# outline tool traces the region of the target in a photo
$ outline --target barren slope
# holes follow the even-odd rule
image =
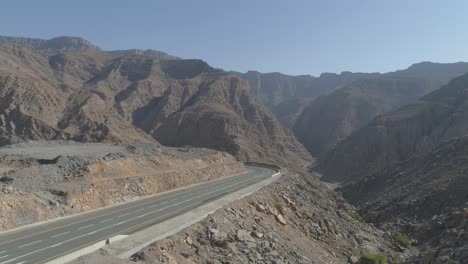
[[[397,162],[403,161],[414,155],[426,153],[445,140],[465,135],[468,131],[468,123],[466,122],[468,97],[466,91],[468,83],[468,75],[464,75],[453,80],[447,85],[425,96],[415,103],[403,107],[397,110],[379,117],[374,120],[368,125],[357,131],[339,144],[319,161],[316,169],[322,172],[326,180],[353,181],[376,172]]]

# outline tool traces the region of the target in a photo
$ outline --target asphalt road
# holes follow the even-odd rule
[[[201,184],[191,187],[154,196],[123,204],[65,218],[57,221],[49,222],[32,227],[0,235],[0,264],[21,264],[44,263],[82,248],[117,235],[128,235],[136,231],[171,218],[223,196],[261,181],[272,176],[276,171],[260,167],[246,166],[248,170],[245,174],[221,179]]]

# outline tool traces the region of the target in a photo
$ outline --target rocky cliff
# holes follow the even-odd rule
[[[269,110],[261,106],[252,94],[247,82],[211,66],[200,60],[182,60],[135,54],[129,55],[125,52],[110,53],[93,48],[63,48],[42,50],[43,41],[23,39],[10,40],[10,45],[0,45],[0,96],[2,112],[0,118],[0,143],[4,145],[27,139],[71,139],[84,142],[155,142],[159,140],[165,144],[177,146],[190,145],[225,150],[243,160],[273,160],[284,163],[292,160],[306,164],[311,158],[289,130],[283,128]]]
[[[451,138],[465,135],[468,131],[468,126],[466,122],[467,98],[466,88],[468,83],[468,75],[464,75],[453,80],[445,86],[423,97],[419,101],[378,117],[369,124],[354,133],[339,144],[319,161],[316,168],[324,174],[324,179],[334,181],[353,181],[376,172],[397,162],[401,162],[415,155],[426,153],[442,142]]]
[[[412,65],[407,69],[383,74],[371,79],[361,79],[328,95],[318,97],[305,107],[295,123],[293,130],[299,139],[314,156],[319,157],[331,149],[339,142],[347,137],[356,130],[366,125],[377,116],[396,109],[401,106],[415,101],[420,97],[446,84],[452,79],[468,72],[468,63],[449,63],[445,64],[425,62]]]

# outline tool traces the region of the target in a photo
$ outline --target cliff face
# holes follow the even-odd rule
[[[466,89],[468,82],[468,75],[464,75],[453,80],[445,86],[421,98],[418,102],[403,107],[390,113],[378,117],[368,125],[357,131],[339,144],[318,162],[316,169],[324,173],[324,179],[338,181],[354,181],[374,173],[395,163],[404,161],[414,155],[426,153],[442,142],[451,138],[465,135],[468,131],[468,125],[466,121],[468,99]]]
[[[442,64],[425,62],[413,65],[407,69],[383,74],[376,76],[372,79],[360,79],[330,94],[318,97],[306,106],[295,122],[293,129],[299,139],[312,154],[317,157],[321,156],[331,149],[339,142],[347,137],[356,130],[366,125],[377,116],[392,111],[406,104],[414,102],[420,97],[443,86],[452,79],[468,72],[468,63],[452,63]]]
[[[120,52],[111,53],[93,49],[61,49],[57,52],[37,50],[36,45],[31,44],[32,49],[0,44],[0,96],[2,112],[0,116],[0,144],[7,144],[29,139],[71,139],[83,142],[155,142],[159,140],[165,144],[177,146],[190,145],[225,150],[243,160],[287,162],[293,160],[306,164],[311,158],[289,130],[284,129],[272,114],[255,99],[247,83],[200,60],[187,60],[141,55],[124,55]],[[20,40],[26,43],[36,43],[35,40]]]
[[[328,73],[324,73],[317,77],[308,75],[292,76],[279,73],[262,73],[254,71],[250,71],[246,73],[234,73],[239,77],[248,81],[254,94],[259,98],[261,102],[271,108],[276,106],[284,101],[288,99],[303,97],[314,97],[326,94],[331,92],[353,82],[353,81],[364,78],[370,78],[378,76],[380,74],[368,73],[358,73],[344,72],[340,74]]]
[[[347,137],[353,132],[369,123],[374,117],[388,112],[398,107],[408,103],[413,102],[420,96],[424,95],[430,88],[429,82],[420,80],[369,79],[357,81],[350,85],[336,91],[329,95],[318,97],[307,106],[295,122],[293,130],[297,137],[314,156],[318,157],[332,149],[336,144]]]

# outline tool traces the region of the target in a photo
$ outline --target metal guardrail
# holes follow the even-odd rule
[[[279,166],[265,163],[255,162],[244,162],[245,165],[250,166],[248,165],[262,167],[272,169],[278,172],[282,171],[281,170],[281,166],[280,168]]]

